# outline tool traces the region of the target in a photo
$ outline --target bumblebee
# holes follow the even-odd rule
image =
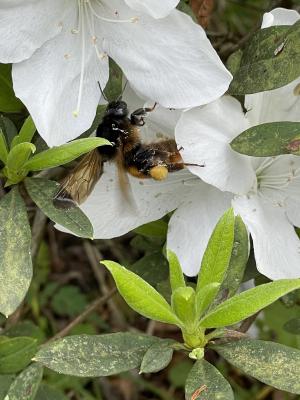
[[[146,144],[141,142],[140,131],[140,127],[144,125],[147,114],[155,109],[156,102],[152,108],[139,108],[130,115],[126,102],[121,100],[116,100],[108,104],[102,121],[98,127],[95,136],[104,138],[111,142],[112,146],[106,145],[99,147],[85,155],[78,164],[62,182],[53,200],[54,205],[58,208],[63,208],[67,209],[84,202],[89,195],[100,178],[103,172],[104,163],[108,161],[112,161],[116,162],[118,168],[119,180],[124,195],[128,198],[129,182],[127,173],[133,176],[141,179],[150,178],[157,180],[162,180],[166,178],[169,172],[177,171],[184,168],[185,165],[177,148],[175,140],[170,139]]]

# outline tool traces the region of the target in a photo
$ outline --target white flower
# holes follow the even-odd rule
[[[227,90],[231,77],[208,40],[203,29],[192,21],[190,17],[174,9],[178,0],[2,0],[0,7],[0,62],[13,64],[13,79],[16,95],[24,102],[32,116],[39,132],[49,146],[58,145],[76,137],[89,128],[94,118],[100,95],[97,80],[104,89],[108,79],[108,56],[112,57],[121,67],[133,88],[145,96],[168,108],[182,108],[195,106],[213,101]]]
[[[252,237],[257,266],[260,272],[272,279],[300,277],[300,242],[293,225],[300,227],[300,157],[286,155],[277,157],[261,158],[248,157],[234,152],[229,145],[232,139],[249,127],[266,122],[287,121],[300,121],[300,98],[298,89],[300,78],[287,85],[275,90],[245,96],[245,106],[249,111],[244,115],[242,108],[237,100],[226,96],[206,106],[185,112],[178,123],[176,129],[176,142],[183,147],[182,154],[185,163],[205,163],[204,169],[189,167],[191,171],[206,182],[215,186],[223,191],[229,191],[235,194],[232,204],[236,213],[241,215]],[[289,11],[284,21],[285,10],[277,9],[265,16],[264,21],[286,23],[295,22],[295,15],[299,20],[299,14]],[[190,235],[196,235],[201,241],[201,227],[194,225]],[[194,265],[194,274],[198,272],[198,266]]]
[[[104,168],[104,173],[93,192],[81,207],[93,224],[94,232],[94,238],[99,239],[113,238],[124,234],[141,225],[158,219],[170,212],[174,211],[169,223],[168,238],[171,247],[176,246],[176,252],[180,258],[186,274],[193,275],[196,264],[199,269],[201,258],[213,229],[219,218],[226,209],[230,207],[231,194],[226,194],[202,181],[186,169],[178,172],[170,173],[165,181],[155,181],[151,179],[139,179],[129,176],[134,203],[131,208],[126,203],[118,181],[116,166],[112,163],[106,162]],[[143,141],[148,143],[154,141],[158,141],[165,137],[174,138],[174,128],[182,112],[158,107],[147,116],[146,124],[141,130]],[[144,103],[128,88],[123,96],[132,111]],[[193,236],[194,225],[201,227],[201,237]],[[57,226],[61,231],[66,229]]]

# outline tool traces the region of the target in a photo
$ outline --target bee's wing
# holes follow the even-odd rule
[[[124,166],[124,159],[122,146],[120,146],[117,150],[117,154],[115,160],[117,166],[118,176],[119,183],[123,197],[123,199],[125,199],[127,206],[128,204],[132,210],[136,207],[136,203],[135,202],[134,197],[128,175]],[[124,208],[124,203],[123,206]]]
[[[53,199],[53,203],[57,208],[66,209],[71,208],[79,204],[83,203],[92,191],[95,185],[102,175],[103,169],[103,161],[101,156],[97,149],[95,149],[85,155],[74,169],[65,177],[60,186]]]

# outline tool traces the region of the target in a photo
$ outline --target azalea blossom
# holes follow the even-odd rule
[[[14,63],[12,72],[15,94],[23,101],[33,118],[39,132],[49,146],[58,145],[75,138],[91,126],[101,94],[97,81],[104,89],[109,77],[108,56],[115,60],[122,69],[133,88],[146,97],[168,108],[182,108],[191,107],[210,102],[222,95],[228,88],[231,76],[222,63],[206,36],[204,30],[185,14],[175,9],[179,0],[2,0],[0,7],[0,63]]]
[[[235,98],[226,96],[208,105],[184,112],[176,127],[176,141],[183,149],[181,153],[185,163],[205,163],[205,168],[188,167],[191,171],[205,181],[223,191],[228,191],[234,194],[232,204],[236,214],[241,215],[252,237],[257,267],[261,273],[272,279],[300,277],[300,241],[293,226],[300,226],[300,157],[289,155],[274,157],[257,158],[242,155],[232,151],[229,142],[247,128],[266,122],[287,121],[300,121],[300,113],[299,78],[284,87],[274,90],[245,96],[245,107],[248,111],[245,115],[240,104]],[[297,12],[277,9],[264,17],[264,27],[267,22],[286,24],[295,22],[300,17]],[[190,233],[201,239],[202,225],[194,225]],[[176,252],[178,246],[174,238],[168,245]],[[181,252],[181,258],[189,250],[189,243]],[[199,263],[195,263],[194,275],[198,272]],[[193,218],[191,209],[189,219]],[[188,223],[186,218],[181,224]]]
[[[94,239],[104,239],[118,237],[143,224],[156,220],[173,211],[169,225],[168,238],[184,245],[184,250],[188,252],[182,259],[186,274],[191,275],[195,264],[200,262],[199,254],[202,255],[213,229],[219,218],[226,209],[230,207],[231,194],[226,194],[210,185],[205,183],[186,169],[170,173],[167,179],[163,181],[156,181],[152,179],[138,179],[128,175],[132,196],[132,204],[127,203],[120,187],[116,165],[112,162],[106,162],[104,166],[104,173],[91,194],[81,207],[92,223],[94,230]],[[173,138],[176,124],[181,114],[180,110],[169,110],[159,106],[154,111],[148,114],[145,126],[141,128],[141,136],[143,141],[147,143],[156,142],[165,138]],[[128,86],[123,96],[132,111],[141,106],[143,102]],[[201,241],[197,236],[193,236],[194,224],[202,226]],[[57,226],[61,231],[66,229]],[[188,243],[190,249],[185,249]],[[192,209],[193,215],[189,215]]]

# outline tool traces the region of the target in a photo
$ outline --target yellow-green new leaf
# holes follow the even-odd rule
[[[119,292],[130,307],[142,315],[148,318],[159,321],[180,326],[182,323],[173,312],[170,306],[164,298],[151,286],[137,275],[118,264],[118,263],[110,261],[101,261],[112,274]]]
[[[56,147],[51,148],[47,150],[41,152],[32,157],[24,166],[27,170],[32,171],[37,171],[62,165],[72,161],[82,155],[100,146],[107,145],[111,145],[111,143],[105,139],[96,137],[91,138],[87,138],[75,140],[69,143]]]
[[[168,249],[167,252],[167,256],[169,264],[170,276],[170,282],[173,293],[177,288],[184,287],[186,286],[184,276],[178,259],[175,253],[172,251]]]
[[[210,313],[205,316],[200,322],[201,326],[208,328],[215,328],[227,326],[237,323],[249,317],[267,306],[271,304],[279,298],[292,291],[300,288],[300,279],[284,279],[261,285],[247,291],[241,293],[220,304]]]
[[[25,121],[18,135],[13,138],[12,142],[11,147],[13,147],[18,144],[25,142],[31,142],[34,135],[36,131],[36,128],[31,116],[29,115]]]

